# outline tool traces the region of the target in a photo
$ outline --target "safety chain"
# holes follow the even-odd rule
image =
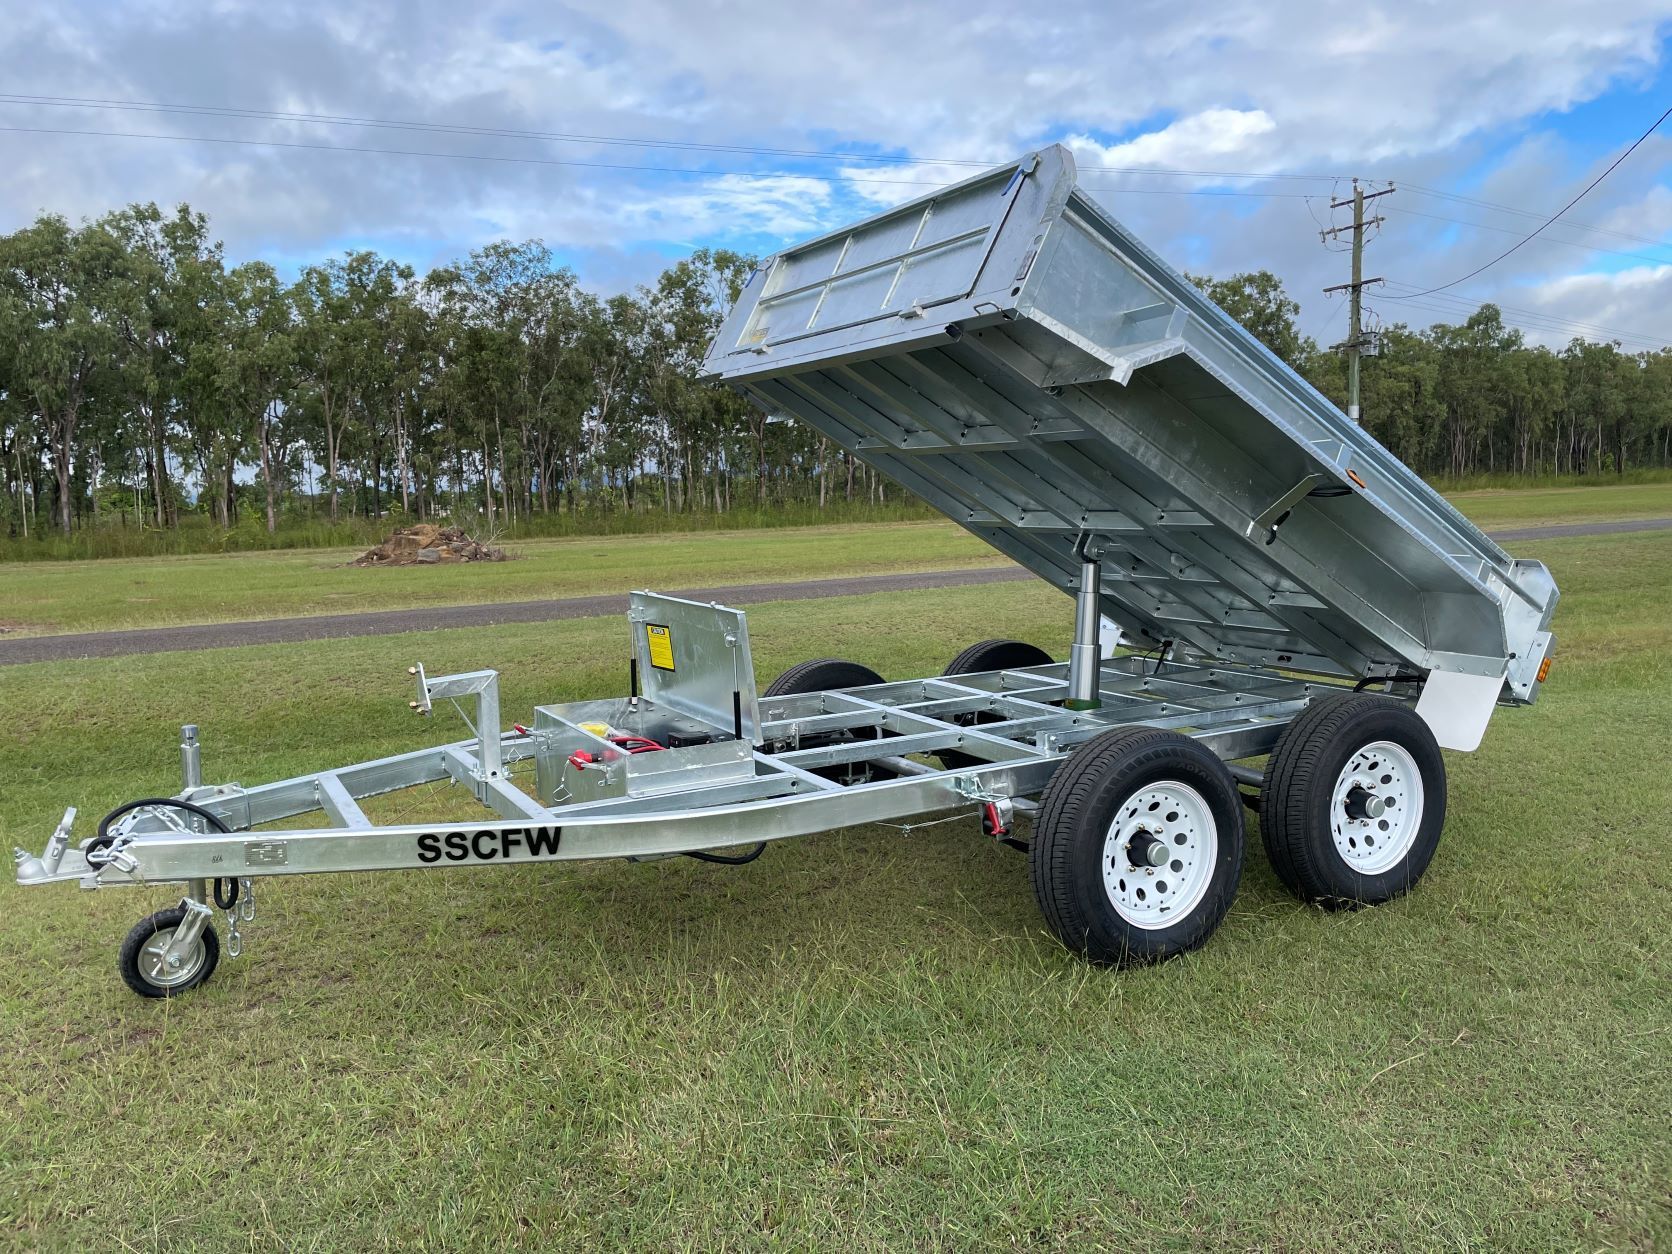
[[[242,936],[239,926],[240,921],[247,924],[254,921],[256,910],[252,878],[243,877],[238,880],[239,893],[233,904],[225,910],[228,934],[227,952],[230,957],[237,958],[243,951]]]

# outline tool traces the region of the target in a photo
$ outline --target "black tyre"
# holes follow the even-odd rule
[[[971,645],[955,657],[941,673],[945,676],[951,676],[1003,669],[1013,669],[1049,664],[1054,660],[1048,653],[1034,645],[1021,641],[1001,639],[990,639]]]
[[[1245,848],[1243,813],[1234,782],[1221,760],[1198,742],[1170,731],[1133,727],[1106,732],[1076,751],[1051,779],[1044,794],[1030,850],[1030,869],[1036,895],[1048,925],[1065,946],[1096,963],[1131,965],[1166,959],[1201,946],[1224,919],[1240,880]]]
[[[1405,702],[1382,696],[1355,693],[1311,704],[1285,731],[1268,763],[1260,810],[1260,829],[1272,866],[1283,883],[1299,897],[1334,909],[1379,904],[1408,891],[1424,873],[1437,848],[1446,813],[1446,773],[1440,750],[1428,725]]]
[[[1015,669],[1047,664],[1053,661],[1050,655],[1036,646],[1020,641],[1001,639],[990,639],[971,645],[956,656],[943,670],[942,675],[947,677],[1004,669]],[[943,766],[951,771],[979,764],[982,760],[954,750],[946,750],[937,755]],[[972,726],[1000,720],[1000,716],[989,712],[958,716],[955,721],[963,725]]]
[[[147,998],[171,997],[202,985],[209,979],[218,964],[219,942],[213,927],[205,925],[192,952],[177,969],[169,970],[163,964],[163,954],[175,930],[185,921],[185,906],[176,906],[155,913],[140,921],[125,938],[119,953],[119,970],[124,981],[133,992]]]
[[[761,694],[762,699],[774,697],[883,684],[886,680],[870,668],[842,659],[827,658],[807,661],[791,667],[779,675]],[[873,765],[857,765],[813,768],[813,774],[842,783],[861,783],[869,780],[894,778],[894,773]],[[799,743],[804,749],[851,742],[859,738],[854,732],[844,731],[823,736],[805,738]],[[867,739],[875,733],[868,731],[864,734]]]
[[[872,670],[859,664],[841,659],[827,658],[807,661],[791,667],[779,675],[760,695],[765,698],[881,684],[885,682],[884,678]]]

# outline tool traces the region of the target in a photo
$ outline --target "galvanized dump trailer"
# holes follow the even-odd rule
[[[815,659],[757,689],[742,612],[637,592],[629,610],[629,696],[536,708],[532,726],[502,730],[495,671],[417,678],[416,710],[448,697],[476,702],[471,739],[256,787],[204,785],[194,727],[182,743],[183,791],[123,806],[71,849],[73,810],[39,856],[17,851],[20,882],[185,883],[182,903],[144,919],[121,946],[120,971],[139,994],[165,997],[203,983],[220,955],[211,902],[224,911],[235,954],[256,878],[310,873],[686,855],[722,862],[750,861],[771,840],[967,808],[989,835],[1025,850],[1044,919],[1069,949],[1110,964],[1160,959],[1202,944],[1222,920],[1242,872],[1245,805],[1259,809],[1263,840],[1279,876],[1301,898],[1334,907],[1378,903],[1410,888],[1435,852],[1447,806],[1441,748],[1475,749],[1496,706],[1530,704],[1547,672],[1556,588],[1542,563],[1512,558],[1077,189],[1070,153],[1052,148],[774,256],[754,273],[717,336],[705,369],[771,412],[810,424],[1072,598],[1074,641],[1065,661],[1022,641],[984,640],[958,653],[939,677],[888,682],[855,661]],[[364,798],[450,778],[493,813],[471,824],[378,826],[358,805]],[[274,827],[320,811],[322,825]],[[514,777],[532,759],[532,792]]]

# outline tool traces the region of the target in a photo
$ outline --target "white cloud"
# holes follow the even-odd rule
[[[1274,120],[1264,110],[1207,109],[1121,143],[1103,145],[1085,135],[1073,135],[1063,141],[1085,164],[1126,167],[1144,166],[1192,169],[1208,167],[1229,157],[1237,157],[1247,164],[1276,169],[1269,146],[1261,141],[1278,129]],[[1247,160],[1258,153],[1258,161]]]
[[[1347,6],[1290,0],[1232,0],[1205,6],[1158,0],[1023,7],[975,2],[960,9],[859,0],[842,6],[606,0],[551,5],[485,0],[468,10],[431,0],[392,7],[221,0],[211,8],[189,0],[116,7],[86,1],[15,16],[0,31],[0,77],[8,91],[214,104],[656,141],[640,148],[594,140],[559,144],[501,136],[0,105],[0,125],[212,135],[374,148],[461,152],[618,166],[827,171],[838,184],[786,178],[700,180],[639,171],[0,132],[0,230],[45,209],[91,215],[136,199],[186,200],[209,212],[231,255],[312,256],[364,241],[425,264],[499,235],[536,236],[581,255],[595,282],[646,278],[669,247],[801,237],[972,173],[967,162],[998,161],[1065,136],[1088,165],[1395,176],[1407,187],[1384,205],[1511,228],[1534,221],[1424,196],[1415,186],[1469,186],[1472,195],[1543,210],[1599,163],[1548,133],[1547,117],[1606,92],[1643,86],[1661,66],[1665,0],[1548,0],[1434,7],[1374,0]],[[1307,306],[1303,325],[1328,313],[1316,289],[1344,278],[1345,263],[1316,239],[1330,183],[1225,183],[1220,190],[1281,193],[1270,199],[1156,194],[1201,189],[1195,181],[1102,176],[1096,193],[1167,257],[1201,271],[1273,267]],[[1612,310],[1672,334],[1665,309],[1635,303],[1638,290],[1609,275],[1602,288],[1539,286],[1593,265],[1582,251],[1537,242],[1460,293],[1536,307]],[[1367,263],[1416,284],[1443,282],[1501,250],[1511,236],[1392,214]],[[1573,215],[1579,220],[1655,237],[1672,225],[1667,143],[1646,146]],[[668,147],[668,140],[759,149],[879,148],[932,161],[898,166]],[[1637,251],[1650,245],[1562,230],[1551,235]]]
[[[1672,263],[1656,266],[1640,266],[1609,273],[1592,273],[1562,276],[1534,286],[1521,296],[1520,308],[1545,314],[1585,328],[1585,338],[1601,340],[1615,337],[1609,333],[1618,331],[1623,350],[1634,353],[1654,345],[1643,337],[1644,328],[1662,328],[1657,338],[1662,345],[1672,338],[1666,334],[1665,311],[1672,306]],[[1580,331],[1559,328],[1533,334],[1530,338],[1553,347],[1560,347]]]

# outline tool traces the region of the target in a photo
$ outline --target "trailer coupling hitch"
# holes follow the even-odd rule
[[[19,847],[14,847],[15,876],[19,883],[27,883],[49,879],[57,874],[67,847],[77,810],[74,806],[67,808],[49,840],[42,855],[38,857]]]

